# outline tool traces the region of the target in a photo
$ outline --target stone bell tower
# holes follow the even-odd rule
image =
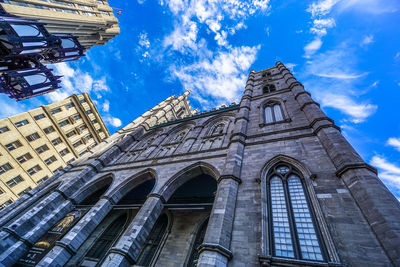
[[[249,74],[240,103],[221,107],[208,112],[194,113],[187,102],[187,93],[168,99],[119,131],[94,149],[92,154],[78,160],[0,213],[0,265],[35,266],[372,266],[400,266],[400,204],[378,177],[376,169],[366,163],[340,133],[340,129],[321,109],[311,96],[282,63],[278,62],[273,67]]]

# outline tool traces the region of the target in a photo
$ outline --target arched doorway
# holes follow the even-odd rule
[[[217,189],[217,182],[211,171],[207,170],[203,167],[195,167],[188,170],[171,182],[165,187],[176,189],[172,192],[167,192],[163,195],[169,196],[164,207],[164,212],[168,212],[173,219],[173,223],[170,228],[170,232],[164,242],[164,244],[158,244],[158,246],[163,245],[161,252],[153,254],[149,266],[192,266],[198,257],[198,247],[203,241],[205,232],[207,228],[207,221],[211,211]]]

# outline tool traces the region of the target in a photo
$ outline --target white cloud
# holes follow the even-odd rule
[[[374,82],[369,86],[372,88],[374,88],[378,86],[379,82],[380,81],[376,81]]]
[[[103,116],[103,120],[105,123],[114,127],[120,127],[122,124],[121,120],[115,117],[113,117],[110,115],[105,115],[107,116]]]
[[[295,67],[298,65],[294,63],[285,63],[284,65],[289,69],[290,69],[291,72],[294,73],[294,67]]]
[[[54,73],[58,75],[64,75],[61,79],[62,88],[57,90],[54,92],[45,95],[45,97],[48,101],[53,102],[60,101],[73,94],[79,94],[85,92],[89,93],[91,92],[95,93],[98,98],[101,98],[101,94],[110,90],[106,83],[105,76],[100,79],[94,79],[89,73],[83,72],[79,70],[75,70],[68,65],[68,63],[59,63],[51,66],[54,68]]]
[[[376,112],[377,106],[372,104],[364,103],[358,103],[348,96],[347,95],[331,94],[327,93],[321,96],[320,95],[323,106],[335,108],[348,115],[352,117],[351,121],[355,123],[359,123],[365,121],[364,120]]]
[[[360,46],[362,46],[363,47],[368,45],[374,42],[374,36],[372,35],[367,35],[369,36],[365,36],[363,40],[361,41]]]
[[[191,90],[193,97],[205,105],[211,106],[229,103],[233,101],[238,101],[245,84],[247,77],[247,71],[256,58],[257,53],[261,46],[253,47],[241,46],[225,52],[220,52],[211,59],[207,57],[200,60],[190,65],[178,67],[172,70],[172,75],[178,78],[181,82],[186,90]],[[207,102],[205,99],[211,96],[214,99],[212,103]]]
[[[400,167],[392,163],[387,161],[384,157],[377,155],[375,155],[372,159],[370,163],[372,165],[376,167],[380,170],[379,177],[389,186],[394,187],[394,191],[400,194]]]
[[[391,146],[392,146],[399,151],[400,151],[400,138],[396,138],[392,137],[393,138],[390,138],[387,140],[387,144]]]
[[[141,32],[138,37],[139,39],[138,43],[141,47],[148,48],[150,47],[150,41],[149,41],[147,32]]]
[[[317,51],[319,50],[322,45],[322,43],[321,39],[317,37],[312,41],[306,45],[304,49],[306,53],[305,57],[309,58],[312,55]]]
[[[176,20],[174,24],[174,30],[163,40],[164,47],[171,47],[171,49],[179,51],[183,53],[189,53],[197,50],[196,43],[198,40],[198,33],[200,29],[204,27],[208,32],[213,34],[217,45],[221,47],[231,48],[227,39],[229,35],[233,35],[238,30],[247,26],[243,22],[250,16],[255,14],[256,12],[267,13],[270,8],[269,4],[269,0],[263,0],[241,1],[232,0],[228,1],[222,0],[217,0],[213,1],[207,0],[188,1],[178,0],[161,1],[161,5],[166,5],[175,16]]]
[[[109,112],[110,104],[111,103],[107,100],[105,100],[102,105],[102,110],[105,112]]]
[[[394,57],[395,62],[396,61],[399,61],[400,59],[400,52],[397,52]]]
[[[2,94],[0,94],[0,119],[15,115],[26,111],[30,109],[21,103],[23,102],[17,102],[13,99],[9,99],[8,95]]]
[[[326,15],[330,12],[332,8],[339,0],[324,0],[322,1],[314,2],[308,7],[307,11],[311,13],[313,18],[322,16]]]
[[[399,10],[399,2],[396,0],[341,0],[339,6],[338,4],[338,9],[340,12],[349,11],[362,12],[360,13],[375,15],[379,15],[387,13],[393,13]]]
[[[367,100],[359,100],[363,93],[358,84],[368,73],[359,71],[356,66],[357,60],[352,50],[345,42],[335,48],[324,53],[315,54],[313,59],[308,61],[304,69],[300,74],[303,78],[305,86],[321,104],[324,107],[330,107],[338,110],[347,116],[350,121],[354,123],[359,123],[364,121],[370,116],[375,113],[378,107]],[[345,64],[342,62],[348,62]]]

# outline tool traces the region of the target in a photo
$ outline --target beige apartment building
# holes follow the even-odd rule
[[[59,102],[44,106],[7,118],[0,120],[0,209],[8,205],[50,177],[58,170],[63,168],[69,163],[88,152],[95,146],[110,135],[92,100],[87,93],[73,95]]]
[[[108,4],[107,0],[3,0],[2,6],[8,13],[25,18],[31,18],[36,19],[47,24],[46,27],[50,33],[68,33],[78,37],[79,42],[87,49],[95,45],[101,45],[106,43],[106,42],[120,33],[120,29],[118,26],[118,19],[113,15],[113,10]]]

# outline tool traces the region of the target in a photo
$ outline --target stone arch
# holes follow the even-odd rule
[[[110,188],[106,193],[104,197],[110,198],[115,202],[113,203],[118,203],[124,196],[137,186],[138,186],[147,181],[153,179],[157,182],[157,175],[154,169],[148,168],[135,174],[125,179],[120,183],[113,188]],[[156,184],[155,184],[152,191],[153,191],[156,186]]]
[[[108,185],[108,187],[105,192],[110,188],[114,180],[114,175],[112,174],[107,174],[103,176],[90,181],[84,185],[81,189],[72,196],[72,198],[76,203],[80,203],[85,200],[87,196],[89,196],[102,188],[103,188]]]
[[[263,255],[271,255],[269,235],[268,231],[269,228],[267,207],[268,205],[267,175],[273,167],[280,163],[285,163],[296,168],[300,175],[300,178],[303,182],[305,191],[309,198],[310,206],[317,222],[317,227],[323,236],[322,240],[323,244],[322,245],[326,250],[330,261],[334,262],[338,262],[338,255],[320,206],[312,182],[314,177],[311,171],[307,168],[305,164],[294,158],[286,155],[279,154],[268,160],[264,165],[259,174],[261,182],[261,204],[262,226],[262,235],[261,250]]]
[[[208,163],[204,162],[197,162],[183,169],[174,175],[165,184],[159,191],[158,189],[158,194],[162,196],[165,201],[168,201],[169,199],[178,188],[192,178],[202,174],[206,174],[211,176],[217,181],[220,176],[218,171],[215,167]]]
[[[266,162],[259,175],[259,176],[261,180],[265,177],[272,167],[281,162],[287,163],[295,167],[302,175],[304,179],[306,178],[310,178],[312,174],[311,172],[304,164],[297,160],[289,156],[279,154]]]

